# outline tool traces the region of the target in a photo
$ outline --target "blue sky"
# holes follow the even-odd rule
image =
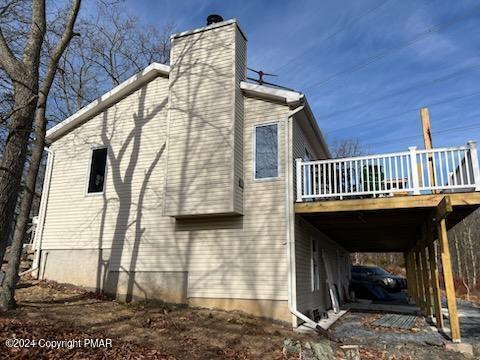
[[[419,116],[419,107],[430,105],[434,147],[464,145],[467,140],[480,140],[480,6],[476,1],[424,0],[323,0],[270,1],[248,0],[236,1],[164,0],[160,1],[128,0],[124,6],[126,11],[137,16],[144,22],[159,25],[173,21],[178,31],[204,26],[206,16],[211,13],[221,14],[225,19],[236,18],[248,37],[248,66],[279,75],[271,81],[304,92],[327,139],[358,138],[370,153],[406,150],[408,146],[423,146]]]

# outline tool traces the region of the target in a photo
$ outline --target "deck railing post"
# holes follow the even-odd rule
[[[477,146],[476,141],[468,141],[468,145],[470,152],[470,158],[472,163],[472,167],[473,177],[475,187],[475,191],[480,191],[480,171],[478,159]]]
[[[296,201],[298,202],[302,202],[302,160],[301,158],[297,158],[296,160],[295,158],[296,170]]]
[[[408,148],[410,152],[410,156],[411,172],[412,180],[413,194],[415,195],[420,195],[419,178],[418,174],[417,157],[416,146],[414,146]]]

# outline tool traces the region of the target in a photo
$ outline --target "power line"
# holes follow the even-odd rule
[[[480,69],[480,66],[476,65],[477,66],[471,66],[465,69],[463,69],[455,73],[449,74],[445,76],[436,78],[427,82],[419,82],[409,87],[394,92],[388,93],[379,97],[371,99],[362,103],[351,106],[347,108],[322,115],[318,115],[317,117],[322,120],[328,118],[347,112],[354,110],[378,101],[383,100],[403,94],[413,90],[416,90],[421,87],[425,87],[436,83],[454,78],[462,75],[468,71],[475,69]]]
[[[432,132],[432,135],[438,135],[446,133],[450,133],[459,131],[472,130],[470,129],[480,128],[480,124],[472,124],[474,125],[469,125],[465,126],[450,128]],[[392,138],[384,141],[365,144],[367,146],[376,146],[385,144],[389,144],[393,142],[398,142],[411,139],[419,138],[422,136],[419,134],[417,135],[413,135],[397,138]]]
[[[388,56],[391,52],[399,50],[410,46],[421,40],[426,37],[431,35],[434,33],[451,26],[461,20],[470,16],[480,9],[480,5],[477,5],[464,14],[457,16],[453,18],[449,21],[443,24],[433,26],[415,36],[410,40],[398,46],[394,47],[382,52],[372,56],[366,59],[366,61],[362,62],[350,67],[333,74],[313,84],[306,87],[306,89],[310,89],[314,87],[323,85],[342,75],[352,73],[361,69],[371,64]]]
[[[368,125],[387,119],[407,114],[414,111],[418,111],[418,106],[395,114],[392,114],[374,119],[361,122],[334,129],[326,132],[327,134],[330,133],[355,127],[363,125]],[[451,102],[460,100],[464,98],[480,95],[480,91],[472,93],[458,96],[446,98],[442,100],[422,106],[423,107],[431,107]]]
[[[366,12],[362,15],[354,19],[345,26],[340,28],[336,31],[322,39],[319,41],[327,41],[334,37],[352,25],[373,13],[391,1],[392,0],[386,0],[379,5],[372,8]],[[305,50],[299,54],[293,57],[284,64],[276,68],[277,69],[272,72],[278,72],[282,69],[289,65],[295,60],[307,53],[311,49],[307,49]]]

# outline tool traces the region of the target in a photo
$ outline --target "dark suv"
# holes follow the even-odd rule
[[[406,279],[400,276],[396,276],[391,274],[384,269],[380,267],[376,266],[353,265],[351,269],[352,280],[355,281],[372,283],[380,286],[386,290],[391,292],[398,291],[406,288]]]

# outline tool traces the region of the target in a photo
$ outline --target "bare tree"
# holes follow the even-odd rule
[[[9,235],[10,225],[18,196],[23,168],[25,163],[28,142],[32,126],[38,98],[39,78],[40,56],[46,30],[45,0],[32,0],[30,30],[25,42],[24,50],[19,55],[15,53],[16,41],[9,43],[5,37],[3,23],[0,29],[0,66],[5,73],[13,88],[13,108],[6,118],[10,119],[8,126],[8,133],[5,143],[0,166],[0,260],[3,258]],[[9,9],[13,9],[22,1],[11,1],[3,4],[2,13],[5,14]]]
[[[29,216],[31,209],[36,180],[43,152],[47,122],[46,117],[46,112],[47,100],[57,69],[58,63],[65,50],[68,46],[71,40],[76,34],[74,31],[74,27],[80,8],[81,0],[74,0],[71,5],[63,33],[54,49],[52,54],[48,62],[47,70],[37,94],[35,104],[36,108],[35,117],[35,143],[34,141],[31,160],[26,180],[26,187],[21,201],[20,212],[16,224],[14,238],[10,253],[10,258],[5,279],[2,286],[2,291],[0,295],[0,307],[5,309],[15,307],[14,294],[18,277],[18,271],[24,238],[27,228]],[[45,7],[43,3],[43,22],[45,24]],[[37,85],[38,87],[38,74],[39,70],[37,67]]]
[[[118,3],[110,4],[98,3],[97,17],[78,20],[76,28],[83,36],[74,38],[73,26],[78,13],[79,0],[72,5],[71,13],[63,35],[56,45],[52,47],[47,40],[45,47],[50,55],[50,62],[45,65],[45,75],[38,97],[38,103],[35,121],[35,139],[32,149],[31,159],[25,182],[25,190],[20,207],[20,213],[17,219],[8,268],[0,297],[0,307],[10,308],[15,305],[14,292],[18,277],[18,270],[32,202],[38,172],[41,162],[48,118],[54,121],[62,120],[111,88],[145,67],[152,62],[169,62],[169,36],[173,26],[168,24],[163,31],[141,25],[135,18],[122,15],[117,7]],[[62,34],[63,28],[56,23],[48,30],[54,34]],[[71,46],[62,46],[67,35]],[[48,96],[51,88],[52,95]]]
[[[52,90],[51,103],[49,107],[49,118],[54,121],[61,121],[81,108],[131,76],[140,71],[153,62],[168,63],[170,52],[170,35],[174,28],[174,24],[167,24],[162,28],[145,25],[141,24],[137,18],[124,14],[116,3],[107,5],[102,2],[97,2],[95,16],[81,19],[77,28],[83,36],[73,39],[71,46],[67,50],[59,65],[60,70]]]
[[[358,139],[352,138],[345,139],[335,140],[330,144],[331,153],[334,158],[340,158],[349,157],[360,156],[365,154],[365,149],[361,144]]]

